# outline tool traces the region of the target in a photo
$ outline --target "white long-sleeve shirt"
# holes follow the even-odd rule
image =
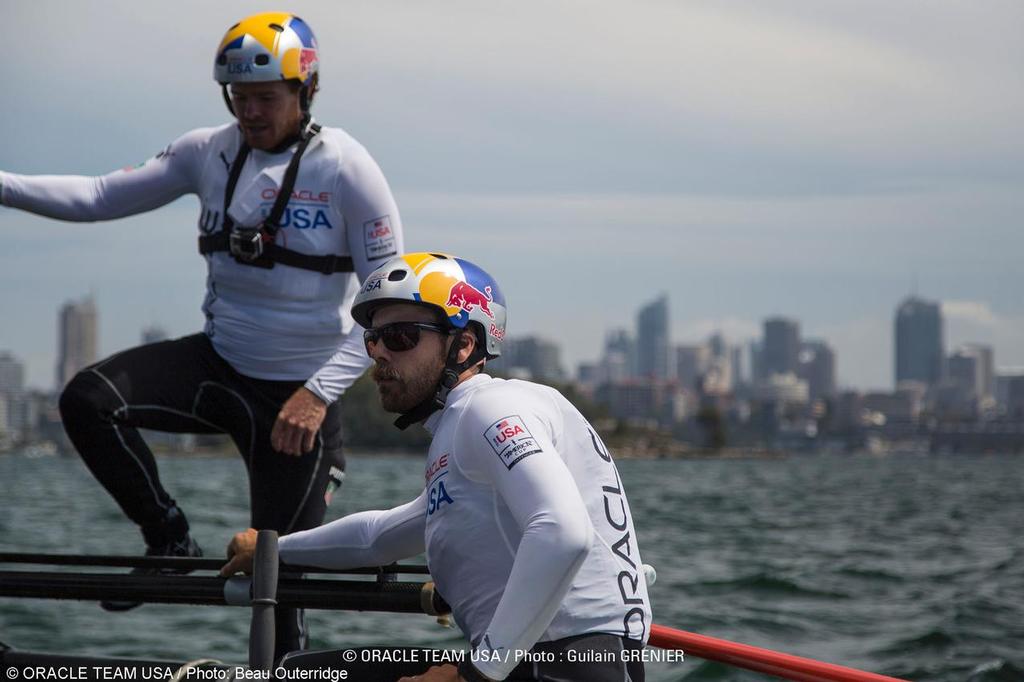
[[[610,633],[646,642],[651,622],[651,612],[632,516],[621,480],[606,448],[583,416],[554,389],[527,382],[502,380],[479,374],[456,386],[443,409],[425,423],[434,436],[426,461],[424,490],[415,500],[390,510],[359,512],[320,527],[280,538],[281,559],[287,563],[340,568],[386,564],[426,551],[431,574],[439,590],[451,606],[454,619],[478,652],[476,668],[492,679],[503,679],[518,662],[516,652],[528,651],[535,643],[588,633]]]
[[[326,402],[333,402],[369,365],[358,326],[348,312],[360,283],[379,263],[403,251],[403,234],[398,210],[382,172],[364,147],[341,129],[324,127],[302,156],[294,189],[276,237],[278,245],[306,254],[351,256],[356,273],[323,274],[278,264],[271,269],[240,265],[226,251],[205,255],[208,265],[207,292],[203,305],[206,331],[218,353],[243,375],[268,380],[301,380]],[[200,198],[199,234],[211,234],[222,229],[225,184],[242,138],[235,124],[189,131],[142,165],[101,176],[29,176],[0,172],[0,204],[59,219],[80,222],[116,219],[152,210],[188,193]],[[270,211],[296,145],[280,153],[252,150],[243,168],[229,210],[236,225],[257,226]]]

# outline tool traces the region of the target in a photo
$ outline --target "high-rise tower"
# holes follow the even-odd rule
[[[672,364],[670,354],[668,297],[664,294],[641,309],[637,316],[637,337],[636,341],[637,361],[637,376],[665,380],[671,378]]]
[[[931,302],[912,296],[901,302],[897,309],[895,319],[895,381],[898,386],[901,382],[910,381],[920,382],[930,386],[939,383],[943,376],[944,352],[942,316],[939,303]]]
[[[78,302],[68,301],[60,310],[58,324],[58,362],[56,370],[57,389],[61,390],[77,372],[97,360],[97,311],[91,295]]]
[[[800,347],[799,323],[794,320],[780,317],[765,319],[764,326],[764,339],[761,354],[761,370],[763,377],[767,378],[774,374],[796,374],[798,370]]]

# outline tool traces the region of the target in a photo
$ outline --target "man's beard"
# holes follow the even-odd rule
[[[392,366],[377,364],[373,370],[372,377],[377,384],[383,409],[392,413],[406,413],[435,394],[440,380],[443,363],[439,358],[437,363],[411,376],[401,376]]]

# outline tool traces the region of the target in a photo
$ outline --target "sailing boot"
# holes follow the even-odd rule
[[[173,506],[168,511],[159,527],[143,528],[143,533],[147,546],[144,556],[191,557],[202,557],[202,552],[199,546],[191,537],[188,531],[189,527],[184,515],[177,506]],[[190,569],[154,568],[133,568],[129,575],[180,575],[190,573]],[[126,611],[139,606],[143,602],[106,600],[99,603],[104,610],[115,612]]]

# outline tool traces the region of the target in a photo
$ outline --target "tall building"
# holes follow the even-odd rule
[[[829,428],[835,432],[846,433],[860,429],[863,425],[864,419],[864,412],[863,397],[858,391],[843,391],[838,393],[829,415]]]
[[[78,302],[68,302],[61,308],[59,316],[58,351],[58,362],[56,370],[57,389],[61,390],[77,372],[97,360],[97,311],[91,295]]]
[[[897,309],[895,320],[895,382],[897,386],[903,381],[918,381],[930,386],[938,384],[943,379],[944,351],[942,315],[939,303],[926,301],[912,296],[901,302]]]
[[[979,357],[964,348],[960,348],[947,358],[947,373],[949,382],[958,387],[967,395],[973,398],[979,398],[983,389],[982,369]]]
[[[725,395],[730,393],[735,387],[738,382],[739,363],[733,349],[729,347],[721,333],[716,332],[709,338],[707,345],[710,355],[707,371],[705,372],[702,387],[703,392],[710,395]]]
[[[708,369],[711,357],[709,348],[704,345],[680,345],[675,348],[676,360],[675,364],[677,381],[682,388],[696,391],[700,381]]]
[[[0,354],[0,395],[21,394],[24,390],[24,382],[25,370],[24,365],[8,352],[4,352]]]
[[[669,335],[669,320],[668,297],[664,294],[641,309],[637,316],[637,334],[636,347],[637,373],[638,377],[666,380],[671,379],[672,364]]]
[[[605,340],[602,362],[602,380],[612,383],[621,382],[636,375],[635,363],[636,346],[628,331],[620,328],[607,333]]]
[[[946,368],[947,384],[958,391],[961,398],[964,402],[972,404],[975,412],[983,411],[995,406],[995,393],[994,360],[992,347],[978,344],[965,344],[952,353],[946,360]]]
[[[591,390],[602,382],[604,378],[601,372],[601,367],[599,363],[579,363],[577,366],[576,380],[578,384],[584,386],[587,391]]]
[[[832,396],[836,389],[835,352],[824,340],[809,340],[800,344],[797,375],[807,382],[810,400],[815,400]]]
[[[767,378],[774,374],[796,374],[798,370],[800,347],[799,325],[796,321],[780,317],[765,319],[764,326],[764,337],[761,355],[761,364],[762,378]]]
[[[995,394],[995,383],[994,352],[992,347],[984,344],[971,343],[962,345],[958,352],[970,355],[976,359],[978,366],[978,381],[977,394],[980,400],[993,399]]]
[[[653,425],[669,426],[685,416],[686,406],[685,401],[679,399],[678,392],[673,383],[654,380],[633,379],[622,382],[601,385],[596,391],[595,400],[606,407],[610,415],[616,418]]]
[[[680,388],[708,395],[726,395],[733,390],[738,380],[740,349],[728,346],[721,334],[716,333],[710,337],[706,343],[695,345],[680,345],[675,347],[675,376]]]
[[[531,336],[507,339],[501,356],[494,361],[489,361],[487,366],[496,368],[500,372],[516,375],[525,374],[528,379],[543,381],[564,381],[565,373],[561,366],[560,349],[556,343]]]
[[[716,332],[708,339],[707,346],[713,358],[724,358],[728,352],[728,347],[724,338],[721,334]]]
[[[998,394],[999,400],[1009,418],[1016,420],[1024,420],[1024,369],[1010,374],[1002,374],[998,377],[999,389]]]
[[[751,383],[755,384],[765,379],[766,375],[764,370],[763,355],[763,340],[750,340],[748,349],[749,353],[750,379]]]
[[[0,432],[16,437],[24,430],[28,422],[30,401],[24,385],[25,373],[24,365],[11,354],[6,352],[0,354]]]
[[[744,373],[742,358],[744,353],[740,346],[735,346],[729,349],[730,362],[732,369],[732,377],[733,389],[742,385],[749,375]]]
[[[10,420],[7,397],[0,393],[0,449],[4,446],[6,441],[11,439],[9,433],[14,430]]]
[[[1007,368],[1001,368],[999,372],[995,375],[993,383],[994,387],[993,393],[996,403],[1003,408],[1007,405],[1010,385],[1017,377],[1024,377],[1024,367],[1011,367]]]

